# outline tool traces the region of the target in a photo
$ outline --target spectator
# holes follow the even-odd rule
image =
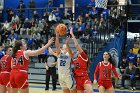
[[[49,0],[48,3],[48,12],[51,12],[52,10],[53,5],[53,1],[51,0]]]
[[[92,7],[92,11],[91,9],[89,12],[90,17],[94,18],[97,17],[98,12],[95,7]]]
[[[54,14],[56,17],[57,22],[60,22],[61,20],[61,13],[59,9],[60,8],[56,8],[56,10],[54,10]]]
[[[11,22],[16,22],[16,20],[19,21],[19,16],[14,13],[12,17]]]
[[[31,24],[28,18],[26,18],[24,22],[24,28],[27,34],[28,36],[29,34],[29,32],[31,28]]]
[[[138,56],[137,60],[136,64],[137,62],[137,67],[140,67],[140,56],[139,58]]]
[[[140,58],[140,48],[137,55],[137,58]]]
[[[130,52],[127,54],[127,61],[132,62],[133,62],[134,65],[136,65],[136,58],[137,58],[136,54],[133,53],[133,49],[132,48],[128,51]]]
[[[49,23],[53,24],[56,23],[57,19],[56,21],[56,17],[53,12],[53,10],[49,15],[49,20],[48,18],[49,22]]]
[[[43,15],[42,19],[43,18],[47,23],[48,21],[49,16],[47,12],[44,12]]]
[[[19,13],[22,14],[25,12],[25,5],[23,1],[24,0],[20,0],[20,4],[18,5],[17,9],[19,9]]]
[[[131,49],[133,49],[133,53],[137,55],[139,50],[138,44],[136,43],[134,43],[134,47]]]
[[[6,20],[3,26],[7,29],[5,30],[9,30],[10,26],[10,25],[7,20]]]
[[[40,17],[39,16],[37,12],[38,11],[34,11],[33,13],[33,17],[36,22],[38,22]]]
[[[7,40],[9,33],[10,35],[10,31],[8,31],[5,27],[5,26],[2,27],[1,36],[1,42],[4,43],[5,43],[6,39]]]
[[[46,62],[45,60],[46,72],[46,86],[45,90],[49,90],[49,87],[50,75],[52,76],[52,81],[53,89],[51,90],[56,90],[57,77],[56,70],[57,58],[58,57],[54,56],[53,50],[52,52],[51,48],[49,48],[49,55],[45,58]]]
[[[29,8],[35,8],[35,1],[34,0],[30,0],[29,5],[28,3]]]
[[[10,47],[11,45],[13,47],[15,43],[16,40],[13,35],[11,35],[11,39],[9,39],[10,43]]]
[[[33,50],[34,45],[35,47],[34,43],[34,39],[31,34],[30,36],[27,40],[27,44],[29,49],[32,50]]]
[[[21,25],[19,21],[20,20],[16,20],[16,26],[15,33],[19,35],[20,35],[20,31]]]
[[[124,75],[122,77],[122,82],[121,87],[122,85],[121,89],[124,89],[124,83],[126,79],[130,79],[131,87],[130,88],[131,90],[135,90],[136,88],[136,77],[135,79],[136,71],[136,67],[132,64],[134,63],[130,61],[129,64],[130,65],[126,67],[124,73]]]
[[[128,63],[129,63],[125,57],[123,57],[121,62],[120,69],[121,74],[124,74],[124,71],[127,66],[128,68]]]
[[[93,7],[95,7],[95,0],[91,0],[88,5],[88,6]]]
[[[11,30],[11,34],[9,35],[7,39],[11,39],[12,35],[16,40],[18,40],[18,36],[15,32],[14,34],[14,30]]]
[[[39,63],[40,63],[44,62],[42,63],[46,62],[44,61],[46,56],[48,55],[48,50],[46,49],[47,50],[43,51],[44,52],[39,55],[38,56]],[[45,44],[40,45],[43,47],[44,45]]]

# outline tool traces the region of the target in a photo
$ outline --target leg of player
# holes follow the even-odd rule
[[[105,93],[105,88],[102,86],[100,86],[99,89],[99,93]]]
[[[93,89],[91,84],[87,84],[83,85],[85,86],[86,93],[93,93]]]
[[[27,89],[22,89],[18,90],[21,92],[19,93],[29,93],[29,88],[25,88]]]
[[[18,88],[12,88],[11,91],[11,93],[18,93]]]
[[[70,91],[67,87],[67,89],[63,89],[63,93],[70,93]]]
[[[114,88],[112,87],[106,90],[107,92],[108,93],[115,93]]]
[[[6,93],[6,87],[2,85],[0,85],[0,93]]]

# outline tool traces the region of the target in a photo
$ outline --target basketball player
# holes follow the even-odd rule
[[[29,93],[28,82],[28,71],[27,73],[29,62],[29,57],[32,56],[38,55],[40,54],[52,44],[54,39],[52,38],[51,38],[46,45],[41,48],[37,50],[26,50],[27,47],[25,42],[20,41],[20,40],[16,42],[15,43],[14,47],[13,48],[13,53],[12,57],[13,57],[12,61],[11,65],[12,63],[12,69],[10,75],[10,81],[12,89],[11,88],[11,93],[18,93],[18,89],[20,93]]]
[[[6,54],[1,58],[0,63],[1,72],[0,73],[0,93],[6,93],[7,90],[8,92],[9,93],[10,93],[10,81],[9,83],[10,79],[10,75],[11,67],[11,62],[12,56],[11,58],[12,54],[12,48],[10,46],[6,46],[5,48],[5,52]]]
[[[63,93],[76,93],[75,86],[75,82],[71,68],[71,59],[73,55],[73,54],[69,47],[68,43],[70,39],[71,38],[67,38],[66,42],[64,43],[67,43],[63,45],[62,49],[60,49],[59,42],[59,36],[57,32],[56,33],[56,39],[55,43],[56,49],[56,55],[58,59],[57,61],[58,63],[58,73],[59,81],[60,85],[63,90]]]
[[[113,71],[116,78],[120,78],[119,77],[117,73],[115,68],[115,64],[112,60],[111,55],[109,52],[104,52],[103,57],[104,60],[101,62],[99,62],[94,73],[94,84],[97,84],[97,79],[96,81],[98,72],[99,72],[98,86],[99,90],[100,93],[105,93],[105,91],[108,93],[115,93],[112,83],[112,78],[111,77],[112,71]]]
[[[93,93],[92,83],[89,77],[88,72],[88,57],[86,53],[87,53],[86,50],[83,50],[78,43],[73,33],[72,28],[70,28],[70,33],[74,42],[75,46],[78,51],[78,53],[77,58],[73,61],[74,67],[75,65],[74,70],[74,74],[76,82],[76,85],[77,93],[84,93],[84,90],[86,90],[86,93]]]

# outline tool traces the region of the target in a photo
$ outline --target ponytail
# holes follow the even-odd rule
[[[110,58],[108,60],[115,68],[116,66],[116,64],[111,55],[108,51],[107,53],[109,54]]]
[[[15,44],[13,48],[13,52],[12,57],[16,57],[16,54],[18,50],[20,50],[21,45],[22,47],[22,43],[19,39],[18,41],[15,41]]]

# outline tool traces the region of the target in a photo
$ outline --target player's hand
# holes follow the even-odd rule
[[[50,68],[47,66],[45,66],[46,70],[48,70]]]
[[[68,44],[70,40],[70,36],[67,36],[65,43]]]
[[[93,84],[94,82],[95,86],[97,84],[97,80],[94,80]]]
[[[52,37],[52,38],[48,40],[48,44],[51,45],[54,41],[54,37]]]
[[[73,29],[71,25],[70,29],[70,33],[72,36],[73,32]]]

